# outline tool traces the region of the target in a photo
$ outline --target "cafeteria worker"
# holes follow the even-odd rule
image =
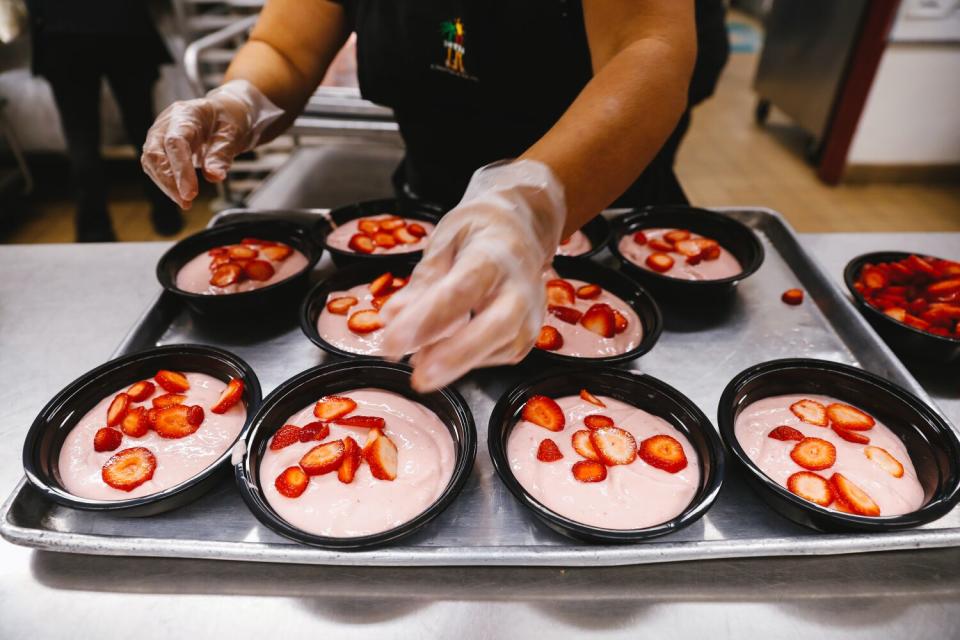
[[[544,275],[560,242],[611,204],[673,204],[685,201],[670,167],[653,161],[686,110],[697,51],[694,0],[268,0],[250,37],[231,63],[224,84],[202,98],[174,103],[160,114],[148,135],[141,162],[146,172],[181,207],[187,208],[198,193],[197,166],[208,181],[223,181],[233,157],[283,132],[302,110],[352,30],[356,32],[359,85],[364,98],[392,108],[407,150],[394,180],[406,195],[443,204],[449,210],[435,229],[410,282],[382,308],[385,353],[396,358],[415,350],[412,386],[421,391],[436,389],[477,367],[518,362],[529,352],[539,332],[545,311]]]

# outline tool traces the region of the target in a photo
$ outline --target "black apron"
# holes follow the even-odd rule
[[[349,22],[357,34],[357,55],[360,90],[365,99],[393,108],[406,148],[406,155],[394,178],[400,193],[452,207],[459,201],[474,170],[490,162],[519,156],[550,129],[593,76],[581,5],[575,0],[342,0]],[[683,204],[687,202],[673,171],[671,158],[657,158],[614,205]]]

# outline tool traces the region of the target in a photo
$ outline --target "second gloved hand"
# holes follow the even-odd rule
[[[443,218],[431,236],[423,258],[412,273],[410,284],[392,296],[380,313],[386,325],[383,343],[386,356],[397,358],[414,351],[412,385],[419,391],[430,391],[451,382],[477,367],[519,362],[529,351],[539,334],[545,311],[544,269],[552,262],[567,217],[562,185],[545,164],[529,160],[492,164],[475,172],[460,203]]]

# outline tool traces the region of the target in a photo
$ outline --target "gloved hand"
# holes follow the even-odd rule
[[[380,312],[385,325],[383,347],[387,356],[395,359],[414,351],[412,386],[419,391],[430,391],[453,381],[475,367],[518,362],[529,352],[541,329],[545,310],[544,270],[551,264],[564,225],[566,208],[562,185],[547,166],[533,160],[491,164],[475,172],[460,203],[443,218],[430,237],[421,261],[414,270],[409,284],[392,296]],[[473,316],[465,325],[462,320],[472,312]]]
[[[160,188],[182,208],[188,209],[199,191],[195,167],[201,168],[205,177],[212,182],[223,181],[235,156],[254,147],[265,128],[282,115],[283,111],[277,107],[252,84],[245,80],[234,80],[210,91],[204,98],[174,102],[159,115],[147,135],[141,158],[142,168]]]

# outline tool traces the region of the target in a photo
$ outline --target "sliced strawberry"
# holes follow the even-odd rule
[[[238,403],[241,399],[244,392],[245,386],[242,380],[237,378],[231,378],[217,401],[211,408],[212,413],[222,414]]]
[[[207,251],[207,255],[213,257],[225,257],[229,258],[229,251],[224,247],[216,247]]]
[[[409,277],[405,277],[394,276],[391,286],[392,293],[406,286],[409,281]]]
[[[931,324],[927,321],[907,313],[903,321],[906,324],[922,331],[927,331],[931,328]]]
[[[370,300],[371,305],[375,310],[379,311],[383,307],[393,294],[388,294],[380,296],[375,296]]]
[[[652,466],[670,473],[676,473],[687,467],[688,462],[682,444],[670,435],[658,434],[642,441],[638,449],[638,455],[643,461]]]
[[[383,325],[378,313],[375,309],[356,311],[349,318],[347,324],[348,328],[353,332],[359,334],[366,334],[381,329]]]
[[[269,280],[275,273],[273,266],[267,261],[258,259],[249,261],[244,267],[244,274],[251,280],[261,282]]]
[[[802,441],[804,437],[803,433],[793,427],[782,425],[775,428],[769,432],[768,437],[776,440],[785,441]]]
[[[614,422],[611,417],[599,414],[592,414],[584,417],[584,423],[588,428],[592,430],[614,426]]]
[[[348,242],[348,248],[358,253],[367,254],[372,254],[375,249],[374,241],[369,237],[363,234],[358,233],[353,235]]]
[[[202,423],[204,421],[205,415],[203,407],[199,405],[193,405],[188,408],[187,418],[187,422],[194,427],[199,427]]]
[[[257,257],[259,253],[258,250],[248,246],[242,245],[234,245],[227,248],[229,255],[232,259],[253,259]]]
[[[937,275],[936,269],[925,259],[916,255],[909,255],[904,262],[907,268],[914,273],[924,275],[931,278],[935,278]]]
[[[929,285],[926,290],[929,295],[936,297],[941,297],[946,296],[960,292],[960,278],[954,279],[944,280]]]
[[[119,451],[110,458],[102,467],[101,476],[104,482],[113,488],[124,491],[131,491],[153,477],[157,465],[155,457],[149,449],[142,447],[134,447]]]
[[[218,268],[224,265],[231,263],[231,258],[227,255],[213,257],[210,262],[208,266],[209,270],[211,273],[215,272]]]
[[[575,324],[579,321],[583,314],[575,308],[556,305],[548,305],[548,312],[550,313],[562,321],[569,324]]]
[[[836,425],[832,425],[833,430],[841,439],[857,444],[869,444],[870,438],[857,431],[853,431],[839,427]]]
[[[888,279],[886,275],[876,267],[865,267],[861,272],[860,279],[867,289],[883,289],[888,283]]]
[[[560,246],[564,246],[568,244],[571,240],[573,236],[569,236],[560,240]]]
[[[884,310],[884,314],[900,322],[904,322],[905,318],[907,314],[907,310],[903,308],[897,307],[894,307]]]
[[[119,431],[113,428],[103,427],[98,430],[94,437],[94,450],[98,452],[112,451],[118,448],[121,443],[123,434]]]
[[[631,433],[617,427],[605,427],[591,431],[590,439],[602,462],[608,466],[631,464],[637,458],[637,447],[635,439]]]
[[[282,495],[289,498],[296,498],[303,494],[306,489],[309,482],[309,477],[299,466],[291,466],[284,470],[275,480],[275,486],[278,492]]]
[[[192,434],[199,428],[199,424],[192,424],[189,419],[191,407],[182,404],[172,406],[157,410],[155,422],[153,426],[158,435],[164,438],[173,439],[182,438]]]
[[[721,254],[721,249],[719,245],[716,241],[701,238],[697,240],[701,248],[700,256],[703,260],[710,261],[718,259]]]
[[[828,441],[818,438],[807,437],[795,445],[790,454],[794,462],[807,469],[816,471],[826,469],[832,466],[836,460],[836,447]]]
[[[372,236],[380,231],[380,224],[376,220],[370,219],[360,219],[358,222],[358,230],[367,235]]]
[[[834,500],[834,492],[829,482],[820,475],[807,471],[801,471],[793,474],[787,479],[787,489],[799,497],[824,507],[829,506]]]
[[[563,411],[557,403],[552,399],[546,396],[540,395],[534,395],[529,398],[523,407],[521,415],[522,419],[547,429],[554,432],[562,431],[565,425],[565,417]]]
[[[646,234],[642,231],[637,231],[632,236],[635,243],[639,245],[643,245],[647,244],[647,239]]]
[[[554,327],[545,324],[541,329],[534,347],[544,350],[553,351],[560,349],[563,345],[563,338],[559,331]]]
[[[818,426],[826,427],[828,423],[826,408],[820,403],[816,401],[808,399],[804,399],[794,403],[790,407],[791,412],[804,422]]]
[[[349,397],[335,396],[322,397],[316,404],[314,408],[314,415],[319,419],[325,421],[331,421],[343,417],[356,409],[357,403]]]
[[[901,462],[886,450],[880,447],[872,446],[867,446],[864,450],[866,457],[878,465],[885,471],[895,478],[901,478],[904,474],[904,468]]]
[[[405,227],[401,227],[393,230],[393,236],[397,242],[404,244],[413,244],[419,242],[420,238],[414,235]]]
[[[150,428],[154,427],[156,423],[157,415],[160,409],[155,407],[147,410],[146,415],[147,420]]]
[[[616,319],[612,308],[608,305],[604,303],[599,303],[591,306],[583,315],[580,320],[580,324],[588,330],[605,338],[611,338],[615,335],[616,323]]]
[[[855,514],[867,516],[879,516],[881,512],[879,507],[866,492],[840,473],[834,473],[830,479],[830,483],[838,503],[842,503],[848,510]]]
[[[381,433],[378,437],[364,447],[363,456],[369,467],[373,476],[381,480],[392,481],[396,479],[398,467],[398,454],[397,447],[389,437]]]
[[[160,409],[179,404],[183,404],[186,400],[186,396],[182,394],[168,393],[153,398],[152,403],[153,407]]]
[[[782,302],[789,305],[796,306],[802,304],[804,297],[804,293],[801,289],[793,288],[784,291],[781,297]]]
[[[299,442],[321,441],[330,435],[330,429],[327,423],[320,421],[314,421],[300,428],[299,433]]]
[[[582,460],[575,463],[572,467],[572,474],[578,481],[587,483],[604,481],[607,476],[607,471],[605,466],[598,461]]]
[[[675,262],[673,258],[665,253],[660,252],[650,254],[645,261],[646,265],[655,272],[662,273],[669,271],[674,266]]]
[[[232,263],[228,263],[215,268],[209,281],[211,285],[218,287],[225,287],[237,283],[243,274],[243,270],[239,265]]]
[[[125,393],[118,393],[109,406],[107,412],[106,426],[111,427],[117,426],[123,419],[127,413],[130,405],[130,397]]]
[[[552,279],[546,283],[547,299],[548,305],[567,306],[575,305],[575,290],[571,283],[562,279]]]
[[[599,285],[593,284],[586,284],[576,289],[576,297],[583,299],[594,299],[600,296],[603,290]]]
[[[189,390],[190,386],[188,379],[184,374],[178,372],[167,370],[159,370],[154,379],[161,388],[171,393],[180,393]]]
[[[626,316],[619,312],[619,311],[615,309],[613,310],[614,318],[614,328],[615,334],[620,334],[624,332],[629,326],[629,322]]]
[[[151,426],[146,414],[146,409],[143,407],[134,407],[129,410],[121,422],[121,429],[124,434],[133,437],[141,437],[147,434]]]
[[[601,407],[607,407],[604,403],[586,389],[584,388],[580,390],[579,394],[582,399],[595,405]]]
[[[394,276],[390,273],[386,272],[376,278],[375,280],[370,283],[369,288],[370,292],[375,296],[385,295],[391,291]]]
[[[702,255],[698,253],[697,255],[693,255],[685,257],[685,263],[694,266],[698,264],[702,261]]]
[[[685,239],[676,243],[676,251],[688,258],[694,257],[699,258],[701,253],[701,246],[694,240]]]
[[[335,419],[333,423],[343,426],[373,429],[382,429],[386,426],[384,418],[377,416],[371,416],[355,415]]]
[[[674,245],[668,241],[662,238],[656,238],[649,240],[648,244],[650,248],[656,252],[667,253],[674,251],[675,249]]]
[[[827,416],[833,424],[847,430],[869,430],[875,425],[875,421],[871,416],[860,410],[852,406],[841,403],[833,403],[827,406],[826,411]]]
[[[665,233],[663,237],[668,241],[675,245],[680,242],[687,240],[691,237],[691,233],[688,230],[678,229]]]
[[[350,308],[358,303],[358,298],[351,296],[342,296],[340,297],[332,298],[327,303],[326,307],[329,312],[338,315],[346,315]]]
[[[385,436],[380,428],[374,428],[369,430],[363,448],[364,453],[370,448],[375,440],[379,438]]]
[[[254,237],[246,237],[241,239],[241,244],[254,247],[264,247],[271,246],[275,244],[274,242]]]
[[[407,231],[412,235],[418,238],[426,237],[427,231],[421,224],[417,223],[411,223],[406,226]]]
[[[318,445],[309,450],[300,460],[299,464],[306,474],[311,476],[322,475],[335,470],[339,467],[344,454],[344,445],[342,440],[335,440],[322,444]]]
[[[380,221],[380,226],[382,230],[389,231],[394,231],[405,226],[405,220],[397,216],[392,216],[381,220]]]
[[[293,253],[293,249],[287,245],[277,244],[278,245],[268,246],[261,249],[261,256],[273,262],[281,262],[287,259]]]
[[[352,483],[356,473],[360,466],[362,459],[362,450],[356,441],[352,437],[348,436],[343,439],[344,453],[338,470],[338,480],[343,483],[348,484]]]
[[[151,382],[145,380],[136,383],[129,388],[126,392],[131,402],[142,402],[151,396],[155,391],[155,385]]]
[[[272,450],[280,450],[296,442],[300,441],[300,437],[301,427],[291,424],[287,424],[282,427],[274,434],[269,447]]]
[[[574,450],[585,459],[599,462],[600,458],[591,440],[591,431],[587,430],[578,430],[572,434],[571,440]]]
[[[536,455],[537,459],[543,462],[553,462],[561,459],[564,457],[558,446],[553,440],[546,438],[540,442]]]
[[[379,247],[388,248],[392,248],[396,246],[398,240],[392,234],[381,231],[374,234],[373,237],[374,244]]]

